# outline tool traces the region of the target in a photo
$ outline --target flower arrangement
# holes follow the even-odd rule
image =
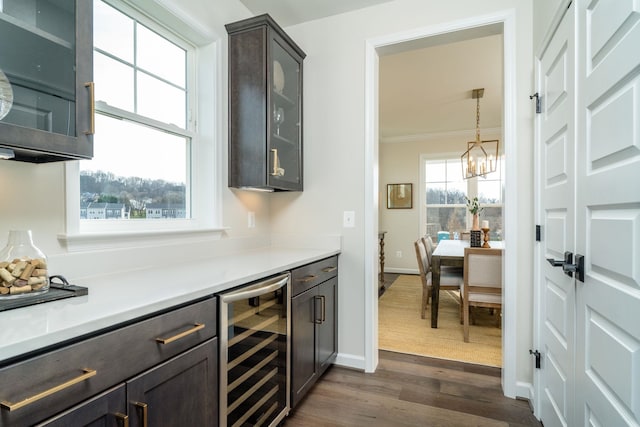
[[[474,215],[480,214],[479,213],[485,208],[480,207],[479,200],[478,202],[478,197],[474,197],[473,199],[469,199],[469,198],[465,196],[465,197],[467,201],[467,207],[470,213]]]

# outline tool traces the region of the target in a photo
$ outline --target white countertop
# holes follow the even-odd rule
[[[74,284],[89,288],[88,296],[74,297],[0,312],[0,362],[11,358],[90,333],[192,300],[228,289],[315,261],[338,254],[339,250],[266,248],[237,254],[220,256],[182,263],[178,265],[141,269],[96,277]]]

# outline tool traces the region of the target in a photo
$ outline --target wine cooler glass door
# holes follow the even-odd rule
[[[289,274],[285,274],[221,294],[220,295],[221,338],[220,413],[220,426],[266,426],[278,424],[289,412],[289,367],[288,362],[290,323]]]

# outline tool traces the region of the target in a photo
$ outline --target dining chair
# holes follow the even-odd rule
[[[422,291],[421,318],[426,319],[426,310],[432,290],[432,275],[430,261],[427,255],[427,251],[423,239],[421,238],[414,242],[415,251],[422,284]],[[458,290],[461,298],[461,286],[463,282],[463,278],[462,274],[457,274],[441,273],[440,282],[440,290]],[[460,310],[462,310],[462,301],[460,301]]]
[[[502,306],[502,289],[503,285],[502,270],[502,262],[503,250],[490,248],[465,248],[464,253],[464,281],[462,289],[463,311],[463,330],[464,342],[469,342],[469,325],[470,307],[483,307],[493,309],[497,309],[500,313]]]
[[[426,235],[421,238],[425,247],[427,254],[428,261],[430,266],[432,265],[432,254],[436,246],[433,241],[429,235]],[[441,274],[446,274],[458,276],[462,277],[463,272],[462,267],[443,265],[440,268]]]
[[[429,264],[430,266],[431,264],[431,259],[434,248],[435,245],[434,245],[433,241],[429,235],[424,235],[426,236],[421,237],[421,239],[425,248]]]

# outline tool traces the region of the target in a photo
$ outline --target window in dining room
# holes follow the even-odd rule
[[[425,180],[425,225],[422,230],[435,241],[445,238],[455,238],[471,228],[472,216],[467,212],[466,203],[466,197],[473,198],[477,196],[483,209],[480,214],[481,220],[488,220],[491,230],[491,240],[502,240],[502,232],[503,188],[502,181],[503,159],[499,162],[498,170],[484,178],[463,179],[461,166],[459,157],[449,159],[425,160],[424,164]]]

